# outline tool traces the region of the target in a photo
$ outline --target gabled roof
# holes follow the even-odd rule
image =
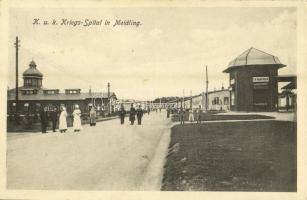
[[[251,48],[245,51],[240,55],[229,63],[227,69],[222,72],[224,72],[228,73],[233,69],[240,66],[261,66],[266,65],[271,66],[275,66],[279,68],[286,66],[287,65],[282,64],[278,58],[278,57],[275,56],[262,51],[252,47]]]

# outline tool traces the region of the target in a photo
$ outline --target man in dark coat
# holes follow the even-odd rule
[[[123,103],[120,108],[119,113],[121,124],[124,124],[125,114],[126,116],[126,111],[123,105]]]
[[[200,104],[199,107],[197,111],[197,123],[201,123],[202,117],[202,112]]]
[[[150,113],[150,107],[148,105],[147,110],[149,116]]]
[[[137,108],[136,112],[138,123],[138,125],[141,125],[142,115],[143,117],[143,111],[141,107],[141,105],[139,105],[138,110]]]
[[[184,124],[184,119],[185,111],[183,107],[181,107],[179,111],[179,114],[180,124]]]
[[[56,127],[58,119],[58,112],[56,107],[55,106],[52,112],[51,110],[50,117],[52,122],[52,126],[53,132],[56,132]]]
[[[171,117],[170,116],[170,107],[168,105],[167,110],[167,118]]]
[[[131,123],[132,126],[134,124],[136,111],[134,107],[133,108],[133,104],[131,104],[130,112],[129,119]]]
[[[46,133],[46,131],[48,123],[48,118],[47,107],[43,107],[43,108],[40,113],[41,124],[42,132],[42,133]]]

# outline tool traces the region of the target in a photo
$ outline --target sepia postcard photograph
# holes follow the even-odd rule
[[[0,199],[45,199],[57,193],[53,198],[85,199],[92,194],[96,195],[94,199],[103,198],[106,191],[109,199],[114,194],[120,199],[153,199],[153,192],[166,199],[172,199],[172,195],[199,195],[192,198],[206,197],[218,199],[219,194],[225,199],[307,199],[302,180],[306,178],[304,152],[304,129],[300,127],[304,122],[306,71],[306,43],[304,33],[306,22],[306,2],[248,2],[219,3],[195,1],[191,4],[175,1],[115,3],[103,1],[81,1],[75,4],[71,1],[28,1],[12,1],[1,1],[1,38],[3,54],[1,64],[1,141],[1,190]],[[82,192],[84,198],[77,193]]]

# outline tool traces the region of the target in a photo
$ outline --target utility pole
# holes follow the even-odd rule
[[[206,68],[206,101],[205,106],[206,112],[208,109],[208,85],[209,83],[208,78],[207,65]]]
[[[193,105],[192,100],[192,90],[190,90],[190,109],[192,109],[192,103]]]
[[[185,92],[183,88],[183,106],[185,109]]]
[[[14,43],[16,50],[16,90],[15,88],[16,94],[16,113],[18,113],[18,106],[19,102],[17,101],[19,101],[18,96],[18,86],[19,88],[18,83],[18,51],[20,46],[20,42],[19,44],[20,41],[17,36],[16,38],[16,42]]]

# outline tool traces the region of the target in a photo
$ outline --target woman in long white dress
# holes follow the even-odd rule
[[[63,105],[63,107],[61,107],[61,111],[59,119],[59,129],[62,134],[64,132],[65,133],[67,129],[67,114],[66,109]]]
[[[72,115],[73,115],[74,120],[73,122],[73,126],[74,132],[78,132],[82,129],[81,122],[81,112],[78,105],[75,105],[75,109]]]

